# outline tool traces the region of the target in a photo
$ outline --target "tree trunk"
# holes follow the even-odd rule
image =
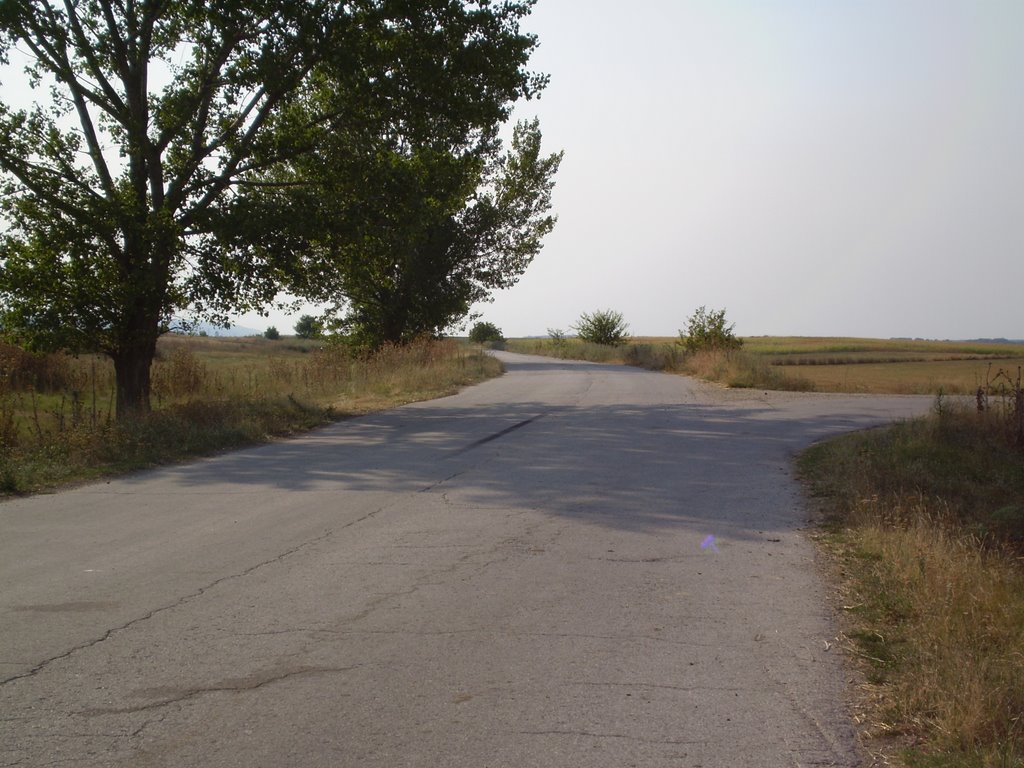
[[[176,227],[157,213],[148,216],[143,210],[135,220],[126,222],[122,228],[125,234],[125,266],[123,279],[126,284],[124,313],[119,319],[111,355],[115,367],[117,411],[117,421],[131,420],[150,413],[151,368],[160,331],[162,311],[170,282],[170,265],[177,243]],[[146,201],[140,199],[138,207],[143,208]]]
[[[143,338],[135,338],[133,342],[125,343],[112,355],[115,369],[116,387],[117,421],[124,421],[146,415],[151,411],[150,395],[151,383],[151,366],[155,356],[156,342],[156,330],[151,334],[139,333]]]
[[[407,312],[400,297],[392,295],[383,307],[380,319],[379,334],[382,343],[398,345],[405,341],[406,329],[406,316]]]

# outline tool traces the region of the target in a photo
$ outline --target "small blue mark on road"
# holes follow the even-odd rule
[[[708,535],[705,539],[701,545],[701,549],[705,550],[709,549],[716,553],[720,552],[715,544],[715,537],[712,535]]]

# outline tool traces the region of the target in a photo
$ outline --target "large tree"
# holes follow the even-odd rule
[[[317,279],[297,290],[316,301],[333,302],[343,329],[364,344],[401,343],[423,335],[437,335],[466,316],[474,303],[487,299],[493,290],[513,286],[533,259],[556,220],[550,213],[551,193],[562,153],[543,155],[539,125],[534,121],[516,125],[507,151],[496,137],[498,125],[466,139],[461,146],[439,146],[434,128],[417,137],[403,131],[401,143],[384,136],[375,152],[355,158],[346,155],[346,172],[326,177],[338,168],[339,160],[312,156],[313,166],[299,173],[324,176],[317,201],[306,198],[298,207],[307,212],[320,208],[323,221],[318,226],[302,228],[318,236],[303,247],[284,248],[327,267],[321,271],[302,267],[297,274]]]
[[[103,351],[115,361],[119,417],[149,409],[150,368],[158,336],[174,314],[185,309],[209,316],[265,305],[288,278],[291,284],[315,284],[316,276],[298,274],[299,267],[329,274],[330,266],[264,246],[276,236],[253,191],[306,185],[310,180],[290,173],[329,138],[335,151],[355,158],[374,154],[393,125],[430,127],[438,146],[459,146],[508,116],[510,104],[542,87],[545,79],[524,69],[537,40],[520,32],[519,23],[535,2],[364,0],[342,3],[323,0],[111,0],[7,0],[0,4],[0,59],[15,45],[32,57],[28,72],[35,85],[49,88],[49,96],[27,111],[0,102],[0,190],[5,231],[0,238],[0,328],[35,347]],[[352,205],[360,203],[359,184],[347,184]],[[319,224],[316,212],[300,217],[305,227]],[[359,166],[339,163],[334,175]]]

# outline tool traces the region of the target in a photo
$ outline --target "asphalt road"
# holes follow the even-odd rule
[[[860,764],[850,722],[841,702],[845,678],[840,657],[825,648],[836,632],[804,528],[807,511],[791,469],[792,454],[817,438],[925,411],[929,398],[839,396],[727,391],[684,378],[625,368],[502,354],[509,374],[452,397],[337,424],[307,436],[184,465],[0,505],[0,766],[463,766],[475,768],[587,766],[854,766]]]

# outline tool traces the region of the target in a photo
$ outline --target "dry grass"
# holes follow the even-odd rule
[[[110,361],[100,357],[34,356],[0,347],[0,489],[0,493],[24,493],[64,483],[167,462],[294,433],[339,418],[448,394],[466,385],[501,373],[500,362],[453,341],[423,342],[402,347],[388,347],[371,356],[353,357],[342,347],[298,340],[232,339],[170,336],[162,338],[152,372],[153,416],[136,423],[120,424],[114,420],[114,377]]]
[[[814,391],[814,384],[800,376],[791,375],[786,371],[770,365],[762,358],[742,350],[699,352],[684,358],[675,370],[707,380],[723,383],[730,387],[796,391]]]
[[[1001,768],[1024,765],[1024,453],[1013,447],[1005,412],[973,413],[943,405],[939,412],[926,419],[850,436],[816,446],[801,456],[801,467],[829,514],[822,542],[831,554],[843,597],[843,627],[852,654],[863,666],[867,680],[860,703],[868,748],[896,764],[911,766]]]
[[[814,337],[746,337],[742,350],[687,356],[672,337],[633,337],[627,345],[615,348],[584,344],[575,338],[556,343],[548,339],[509,340],[509,350],[599,362],[624,363],[656,370],[680,372],[736,387],[809,391],[914,394],[972,394],[1002,370],[1013,372],[1024,365],[1024,346],[1019,344]]]
[[[636,338],[624,345],[615,347],[586,343],[572,338],[560,342],[544,339],[511,340],[506,343],[510,351],[603,363],[616,363],[632,365],[652,370],[682,373],[740,388],[778,389],[804,391],[813,390],[813,385],[801,378],[776,369],[761,358],[741,350],[706,352],[690,354],[672,340]]]
[[[505,347],[508,351],[566,359],[582,360],[600,363],[625,363],[624,353],[632,345],[614,346],[596,344],[582,341],[577,338],[569,338],[557,341],[549,339],[511,339],[506,341]]]
[[[905,723],[924,732],[938,750],[970,754],[983,744],[994,747],[996,757],[1002,757],[1000,746],[1011,748],[1024,759],[1024,602],[1024,575],[1009,560],[981,549],[977,542],[932,521],[933,505],[926,503],[902,512],[915,518],[905,529],[866,525],[859,534],[863,553],[877,556],[878,576],[883,590],[905,598],[901,629],[907,635],[904,674],[896,674],[891,704],[893,724]]]

